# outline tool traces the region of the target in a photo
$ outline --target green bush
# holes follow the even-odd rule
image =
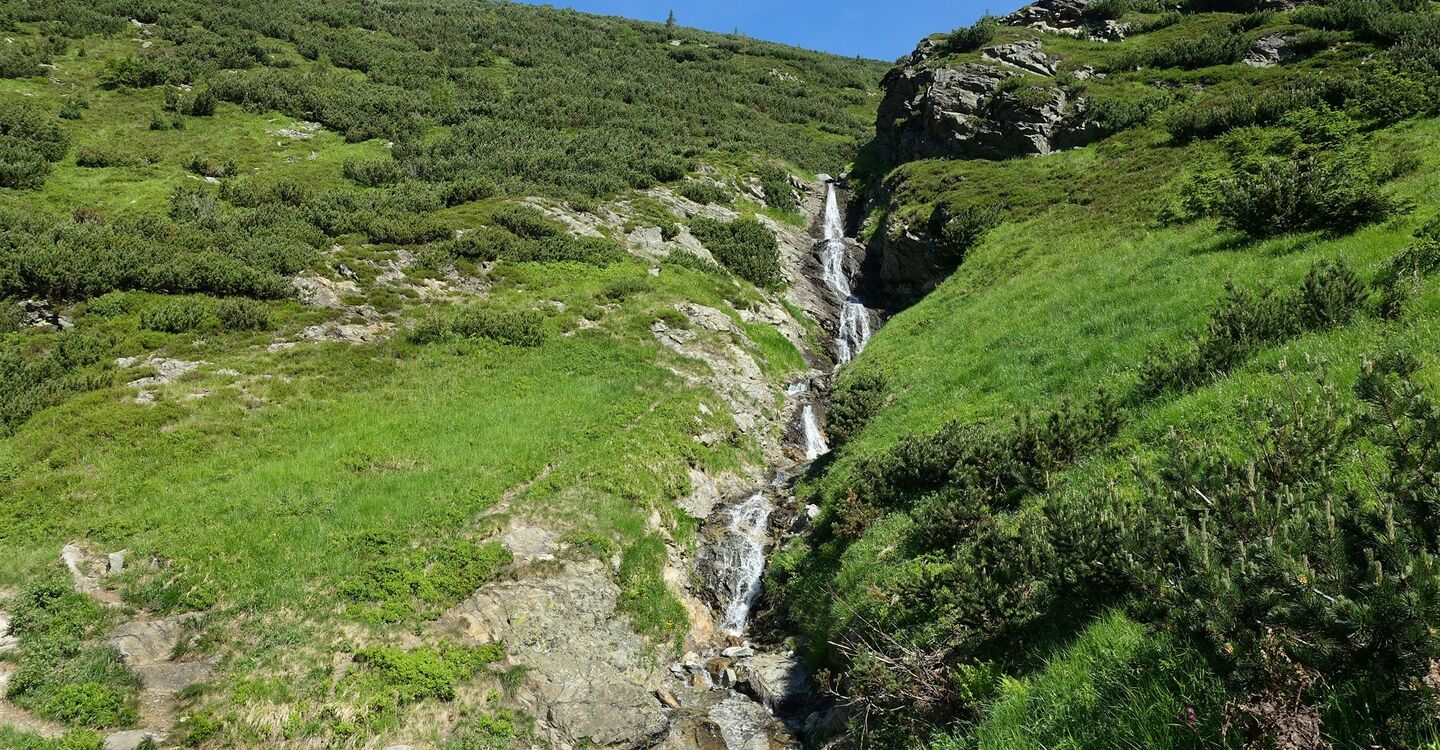
[[[1344,262],[1321,262],[1312,267],[1300,287],[1288,294],[1278,294],[1266,287],[1252,294],[1227,283],[1225,300],[1212,314],[1204,332],[1192,343],[1180,348],[1162,348],[1150,353],[1142,364],[1139,383],[1140,394],[1150,397],[1169,390],[1196,387],[1232,370],[1263,345],[1275,343],[1308,331],[1321,330],[1348,323],[1362,307],[1368,292],[1358,277]]]
[[[358,184],[371,187],[386,186],[394,184],[402,177],[398,166],[393,159],[387,157],[371,158],[349,157],[343,161],[342,170],[345,177]]]
[[[114,648],[98,644],[113,618],[88,596],[75,591],[66,572],[56,567],[28,584],[14,600],[12,628],[20,643],[17,666],[6,692],[7,699],[46,718],[95,729],[127,726],[137,721],[139,679],[127,668]]]
[[[75,162],[77,166],[86,168],[129,167],[137,166],[149,162],[145,158],[113,142],[107,142],[96,144],[83,144],[76,149]]]
[[[602,237],[572,237],[568,235],[558,235],[535,240],[522,240],[509,247],[500,259],[515,262],[529,262],[546,263],[573,262],[599,266],[605,266],[620,262],[628,257],[627,252],[615,241]]]
[[[739,276],[761,287],[777,288],[783,281],[777,236],[756,219],[739,219],[729,222],[697,217],[692,223],[691,231],[722,265]]]
[[[970,26],[957,29],[945,36],[942,42],[942,48],[949,52],[959,54],[974,52],[995,40],[1000,25],[998,19],[987,14]]]
[[[943,204],[933,210],[929,224],[935,247],[949,265],[958,266],[966,256],[984,237],[989,231],[1003,222],[1005,214],[1002,209],[991,205],[974,205],[956,208]]]
[[[0,108],[0,187],[31,189],[41,187],[50,171],[52,164],[62,159],[69,146],[69,139],[60,125],[39,109],[26,105],[14,105]]]
[[[108,293],[88,301],[85,308],[88,313],[102,317],[111,318],[124,316],[134,311],[137,306],[137,300],[131,295],[118,291]]]
[[[525,721],[523,717],[504,710],[497,713],[482,715],[468,719],[460,724],[442,746],[442,750],[510,750],[532,733],[530,722]]]
[[[831,404],[827,414],[827,432],[833,446],[839,447],[860,433],[885,402],[885,393],[888,383],[884,374],[876,369],[848,373],[837,382],[831,394]]]
[[[702,205],[714,204],[721,205],[729,205],[732,201],[731,191],[725,186],[702,180],[691,180],[683,183],[677,191],[682,197]]]
[[[792,214],[800,209],[795,194],[795,190],[791,183],[790,176],[786,170],[770,165],[760,170],[759,176],[766,203],[771,208]]]
[[[1228,140],[1229,162],[1223,170],[1198,177],[1187,189],[1187,202],[1196,213],[1219,217],[1225,225],[1257,237],[1304,231],[1324,230],[1341,234],[1384,219],[1398,210],[1399,203],[1382,189],[1382,168],[1357,133],[1355,125],[1344,113],[1302,108],[1283,117],[1282,130],[1268,138],[1262,133],[1241,133]]]
[[[201,297],[168,300],[157,303],[142,310],[140,317],[140,326],[144,329],[174,334],[191,332],[200,328],[205,324],[210,312],[210,303]]]
[[[1250,44],[1245,35],[1229,30],[1211,32],[1201,36],[1174,41],[1166,45],[1133,51],[1121,57],[1110,69],[1119,71],[1143,68],[1169,68],[1196,69],[1238,63],[1250,49]]]
[[[8,433],[37,411],[58,404],[73,394],[108,386],[113,376],[103,367],[107,358],[113,357],[111,341],[102,335],[86,331],[65,331],[45,341],[0,346],[0,433]]]
[[[491,220],[497,225],[524,239],[538,240],[560,236],[566,233],[563,226],[547,217],[537,208],[524,204],[515,204],[502,207],[492,213]]]
[[[653,289],[653,284],[647,276],[627,276],[607,283],[601,291],[601,297],[615,301],[621,301],[637,294],[647,292]]]
[[[269,308],[263,303],[254,300],[239,298],[221,299],[215,306],[215,313],[223,329],[229,331],[265,331],[271,329],[272,321]]]
[[[712,275],[725,275],[724,267],[693,253],[685,250],[673,250],[661,260],[662,265],[670,265],[693,270]]]
[[[461,338],[486,338],[506,345],[526,347],[543,346],[545,339],[543,313],[531,310],[511,310],[482,307],[462,309],[452,315],[433,314],[421,320],[411,332],[409,338],[413,343],[426,344]]]
[[[499,643],[479,647],[423,646],[407,651],[398,648],[378,646],[361,649],[354,654],[355,670],[347,679],[351,687],[367,697],[370,707],[401,707],[423,700],[453,701],[457,683],[477,675],[487,666],[503,658],[503,649]]]

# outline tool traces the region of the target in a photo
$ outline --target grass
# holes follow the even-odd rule
[[[984,720],[975,728],[974,737],[977,750],[1039,750],[1053,748],[1108,748],[1125,749],[1219,747],[1220,709],[1225,691],[1198,653],[1119,614],[1113,612],[1088,625],[1077,638],[1033,675],[1019,679],[1004,678]],[[938,749],[950,746],[944,739],[933,744]]]

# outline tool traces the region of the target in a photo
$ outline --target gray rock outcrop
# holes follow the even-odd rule
[[[541,737],[554,748],[648,746],[664,736],[669,726],[668,715],[656,695],[664,676],[648,645],[615,610],[621,593],[598,561],[565,563],[563,570],[554,576],[498,583],[481,590],[454,609],[446,620],[480,643],[504,641],[508,659],[527,668],[520,699],[539,720]]]
[[[1055,61],[1040,51],[1038,44],[1015,44],[988,50],[1007,66],[965,63],[953,67],[933,65],[927,47],[922,46],[906,63],[888,73],[883,83],[886,93],[877,118],[877,142],[887,159],[894,163],[931,158],[980,158],[997,159],[1047,154],[1057,150],[1083,145],[1099,137],[1084,121],[1082,105],[1057,86],[1044,91],[1003,91],[1005,80],[1024,74],[1010,68],[1054,70]]]

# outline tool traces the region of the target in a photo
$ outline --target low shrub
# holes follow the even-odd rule
[[[154,304],[142,310],[140,317],[140,326],[147,330],[176,334],[189,332],[199,329],[205,324],[210,312],[210,303],[203,298],[193,297],[168,300]]]
[[[888,381],[884,374],[876,369],[848,373],[835,385],[831,395],[832,402],[827,413],[827,432],[833,446],[841,446],[862,431],[866,425],[885,403]]]
[[[40,187],[50,173],[52,164],[61,160],[69,147],[69,139],[60,125],[45,112],[29,105],[10,105],[0,109],[0,187],[31,189]]]
[[[724,275],[725,271],[723,267],[716,263],[686,250],[673,250],[661,260],[662,265],[669,265],[693,270],[713,275]]]
[[[120,145],[109,142],[94,144],[83,144],[76,149],[75,162],[77,166],[85,168],[130,167],[148,163],[148,159],[139,155]]]
[[[453,542],[421,550],[400,547],[387,540],[367,537],[356,541],[357,554],[363,563],[360,572],[342,584],[339,593],[349,604],[346,614],[358,620],[374,623],[397,623],[432,619],[463,600],[509,565],[512,559],[508,550],[498,543],[475,544],[470,542]]]
[[[525,717],[503,710],[496,713],[483,715],[470,718],[461,723],[451,734],[442,747],[442,750],[509,750],[521,743],[532,734],[531,723]]]
[[[682,197],[702,205],[714,204],[721,205],[729,205],[732,201],[731,191],[725,186],[706,181],[696,180],[691,180],[683,183],[677,191]]]
[[[935,247],[947,264],[957,267],[990,230],[1002,223],[1006,212],[993,205],[974,205],[957,208],[942,203],[933,210],[929,223],[929,230]]]
[[[503,257],[513,257],[520,242],[511,233],[492,227],[483,227],[478,229],[469,231],[458,237],[441,245],[442,249],[452,257],[481,262],[495,261]]]
[[[778,167],[771,165],[760,170],[759,176],[766,203],[771,208],[789,213],[797,212],[799,207],[794,188],[791,183],[789,173]]]
[[[983,16],[970,26],[957,29],[945,36],[941,43],[943,49],[948,52],[958,54],[974,52],[995,40],[999,29],[999,20],[993,16],[987,15]]]
[[[48,719],[96,729],[129,726],[138,719],[139,678],[124,664],[117,650],[99,643],[112,619],[111,615],[86,595],[75,591],[67,573],[56,567],[28,584],[13,601],[12,631],[21,640],[16,669],[7,689],[5,698]]]
[[[477,647],[439,646],[422,646],[408,651],[392,647],[378,646],[361,649],[354,654],[355,669],[347,678],[348,686],[366,697],[370,708],[398,708],[424,700],[453,701],[457,683],[480,674],[483,669],[503,658],[503,648],[499,643]]]
[[[1189,70],[1238,63],[1250,49],[1250,43],[1244,35],[1231,30],[1211,32],[1201,36],[1174,41],[1166,45],[1134,51],[1122,56],[1111,66],[1111,70],[1133,70],[1141,68],[1177,68]]]
[[[1384,169],[1358,134],[1356,125],[1347,115],[1325,109],[1303,109],[1287,114],[1282,120],[1282,130],[1271,134],[1251,132],[1235,134],[1227,141],[1228,163],[1223,169],[1197,177],[1186,189],[1187,204],[1195,213],[1219,217],[1225,225],[1257,237],[1318,229],[1341,234],[1384,219],[1398,210],[1400,204],[1383,189]]]
[[[344,160],[342,167],[342,172],[345,177],[358,184],[371,187],[375,187],[392,185],[400,180],[401,174],[399,167],[391,157],[368,158],[350,157]]]
[[[557,237],[566,233],[563,226],[547,217],[539,210],[532,206],[524,204],[503,206],[492,213],[491,220],[496,225],[504,228],[520,238],[535,240]]]
[[[635,295],[649,291],[653,289],[653,284],[647,276],[627,276],[607,283],[600,293],[603,298],[616,301],[620,301]]]
[[[271,328],[272,320],[269,308],[262,302],[241,298],[229,298],[218,301],[215,306],[215,314],[223,329],[229,331],[265,331]]]
[[[1204,332],[1191,343],[1179,348],[1166,347],[1151,352],[1142,363],[1138,388],[1141,395],[1151,398],[1171,389],[1193,388],[1231,371],[1263,345],[1276,343],[1309,331],[1322,330],[1347,323],[1359,312],[1367,296],[1364,284],[1348,265],[1338,261],[1316,263],[1298,288],[1287,294],[1278,294],[1267,287],[1250,293],[1227,283],[1225,300],[1211,315]]]
[[[543,313],[531,310],[508,310],[480,307],[463,309],[451,315],[434,314],[421,320],[411,332],[409,338],[413,343],[424,344],[463,338],[485,338],[507,345],[526,347],[542,346],[545,339]]]
[[[599,266],[605,266],[620,262],[628,257],[627,252],[615,241],[602,237],[574,237],[567,235],[558,235],[535,240],[521,241],[508,248],[507,254],[501,255],[501,259],[516,262],[533,262],[542,263],[573,262]]]
[[[116,291],[107,293],[88,301],[85,306],[86,312],[102,317],[111,318],[124,316],[134,311],[138,305],[138,301],[130,294]]]
[[[777,236],[772,231],[755,219],[739,219],[729,222],[697,217],[691,225],[692,232],[722,265],[739,276],[761,287],[777,288],[783,281]]]

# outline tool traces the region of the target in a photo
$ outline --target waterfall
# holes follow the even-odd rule
[[[722,572],[716,589],[724,606],[723,632],[736,636],[744,635],[752,606],[759,594],[765,565],[766,532],[773,506],[763,490],[729,509],[725,520],[727,532],[713,550],[710,564]],[[849,362],[862,351],[871,333],[870,311],[854,296],[845,268],[847,245],[835,184],[828,183],[824,212],[824,241],[819,250],[820,280],[840,304],[839,323],[835,344],[838,367]],[[799,411],[807,461],[813,461],[831,450],[819,423],[815,404],[807,400]],[[791,398],[802,398],[811,387],[810,381],[792,383],[787,392]]]
[[[802,410],[802,421],[806,451],[806,461],[812,461],[829,452],[829,447],[824,435],[819,426],[813,404],[805,404]]]
[[[766,562],[765,553],[766,532],[772,507],[762,491],[750,497],[746,501],[731,508],[727,522],[726,539],[720,551],[723,565],[734,576],[734,585],[729,592],[722,628],[726,633],[739,636],[744,634],[751,607],[761,590],[761,580]]]
[[[846,251],[843,220],[839,209],[837,193],[834,183],[828,183],[824,219],[824,242],[820,253],[821,277],[839,303],[839,322],[836,341],[836,353],[839,366],[845,364],[860,354],[871,334],[871,325],[868,311],[852,292],[850,281],[844,270]]]

